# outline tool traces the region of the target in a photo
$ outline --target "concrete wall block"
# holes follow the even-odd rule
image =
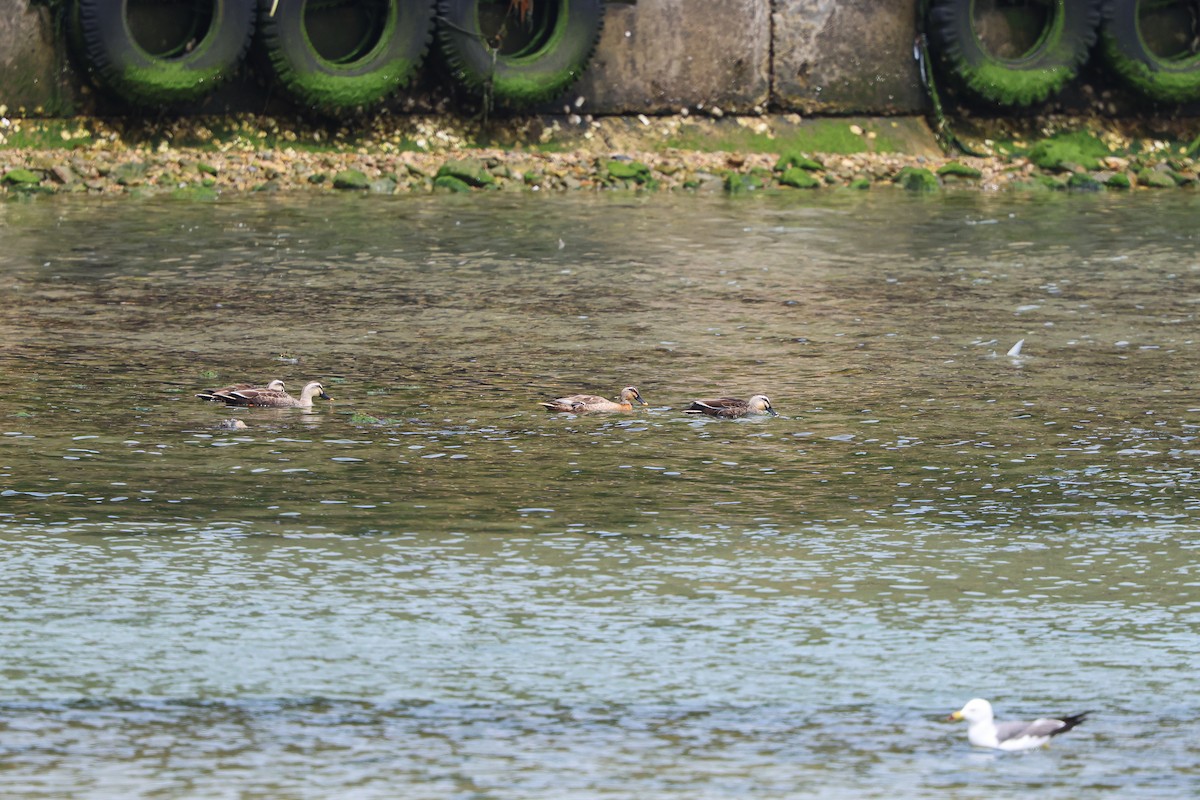
[[[45,5],[34,6],[27,0],[6,0],[0,13],[0,105],[6,105],[10,113],[42,113],[54,115],[69,115],[73,111],[76,95],[65,73],[62,61],[64,50],[56,30],[52,13]]]
[[[926,101],[912,52],[917,30],[919,0],[773,0],[774,46],[773,73],[773,104],[802,113],[871,114],[911,114],[923,112]]]
[[[604,32],[591,66],[575,90],[587,100],[582,111],[599,114],[678,112],[682,108],[717,107],[727,112],[748,112],[767,103],[770,89],[770,0],[639,0],[635,3],[612,2],[608,5]]]

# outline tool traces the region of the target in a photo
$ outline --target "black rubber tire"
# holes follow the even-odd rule
[[[270,13],[274,0],[261,0],[260,24],[267,56],[280,85],[299,104],[320,113],[335,113],[369,108],[378,104],[409,83],[416,74],[431,44],[434,22],[433,0],[380,0],[345,2],[334,0],[281,0],[273,17]],[[359,42],[344,52],[323,52],[312,34],[344,31],[345,26],[332,25],[330,19],[320,20],[319,15],[338,11],[363,14],[368,17]],[[310,12],[318,16],[310,20]]]
[[[193,15],[187,37],[162,44],[158,52],[151,52],[138,38],[130,22],[131,0],[76,0],[68,16],[70,37],[96,82],[132,104],[142,106],[168,106],[199,100],[237,72],[254,33],[256,0],[211,0],[207,3],[191,3]],[[171,14],[171,9],[160,2],[150,13]]]
[[[522,23],[511,0],[439,0],[439,21],[438,34],[441,50],[452,79],[473,93],[490,99],[496,106],[515,109],[547,102],[558,97],[582,75],[596,48],[603,28],[605,0],[533,0],[529,17]],[[501,39],[498,30],[513,31]]]
[[[1046,0],[1046,19],[1033,45],[1024,52],[1009,58],[989,51],[980,37],[975,16],[982,0],[932,0],[929,13],[929,30],[935,46],[955,78],[968,92],[986,101],[1005,106],[1025,106],[1044,101],[1076,76],[1097,38],[1100,20],[1100,0]]]
[[[1148,0],[1107,0],[1104,7],[1104,22],[1102,28],[1102,52],[1106,62],[1131,88],[1150,99],[1170,103],[1182,103],[1200,98],[1200,37],[1200,0],[1178,0],[1153,3],[1162,11],[1178,15],[1159,27],[1161,31],[1178,32],[1179,42],[1185,45],[1173,54],[1159,54],[1147,40],[1142,11],[1151,4]]]

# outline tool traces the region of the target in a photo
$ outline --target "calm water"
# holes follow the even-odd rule
[[[1198,198],[1188,193],[1123,197],[912,196],[885,192],[737,199],[691,197],[247,198],[210,204],[59,199],[0,205],[0,790],[5,798],[436,798],[505,800],[799,798],[1186,797],[1200,792],[1200,585],[1197,538],[1200,474]],[[998,756],[972,750],[944,715],[975,695],[991,698],[1005,717],[1094,709],[1094,717],[1046,751]],[[317,378],[336,399],[310,410],[227,410],[192,398],[207,386],[279,377],[295,390]],[[549,416],[536,401],[581,390],[611,395],[634,383],[651,407],[616,417]],[[746,421],[696,420],[680,412],[694,396],[769,394],[781,417]],[[247,430],[217,428],[236,415]]]

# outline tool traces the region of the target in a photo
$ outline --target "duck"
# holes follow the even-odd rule
[[[975,698],[967,702],[961,710],[951,713],[947,719],[956,721],[965,719],[968,723],[968,740],[972,746],[1010,751],[1028,750],[1048,744],[1053,737],[1070,730],[1080,724],[1090,712],[1086,711],[1076,714],[1050,718],[1041,718],[1031,721],[1011,721],[995,723],[992,705],[987,699]]]
[[[324,390],[321,382],[310,382],[304,388],[299,398],[295,397],[280,389],[260,389],[252,388],[225,393],[218,393],[215,398],[230,406],[289,408],[312,408],[314,398],[333,400]]]
[[[690,414],[701,414],[721,418],[738,418],[754,415],[764,415],[777,416],[767,395],[757,394],[746,400],[726,397],[695,400],[684,412]]]
[[[549,411],[571,413],[610,412],[629,412],[633,410],[633,400],[644,406],[649,405],[641,396],[637,388],[628,385],[621,390],[619,401],[613,401],[598,395],[584,394],[571,395],[539,403]]]
[[[272,391],[284,392],[284,381],[276,379],[272,381],[264,387],[249,383],[240,383],[231,385],[217,389],[210,389],[196,394],[195,397],[208,401],[217,402],[222,400],[221,395],[253,389],[258,390],[264,389]]]

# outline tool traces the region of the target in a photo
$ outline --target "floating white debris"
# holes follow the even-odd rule
[[[1007,356],[1016,358],[1015,357],[1020,357],[1025,339],[1021,339],[1015,344],[1010,349],[1007,353]]]

